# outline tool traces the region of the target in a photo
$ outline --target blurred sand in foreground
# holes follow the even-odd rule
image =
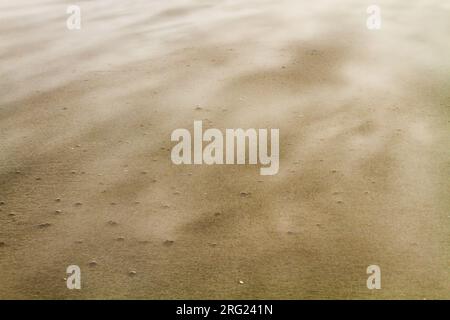
[[[66,27],[68,1],[0,1],[0,298],[192,298],[344,298],[450,298],[450,122],[450,5],[443,1],[377,1],[382,11],[382,30],[370,31],[366,27],[368,1],[299,1],[295,0],[237,1],[76,1],[82,11],[82,30],[69,32]],[[195,119],[212,128],[280,128],[280,173],[275,176],[259,176],[259,166],[174,166],[170,160],[170,133],[177,128],[191,128]],[[382,290],[366,289],[366,266],[378,264],[382,271]],[[67,290],[65,282],[67,265],[81,266],[82,290]]]

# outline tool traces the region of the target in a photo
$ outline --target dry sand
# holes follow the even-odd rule
[[[66,30],[66,8],[70,1],[5,0],[0,2],[0,263],[0,298],[292,298],[450,298],[450,122],[450,5],[444,1],[376,1],[382,10],[382,30],[370,32],[366,27],[366,8],[372,1],[221,0],[175,1],[76,1],[82,10],[82,30]],[[195,119],[215,128],[280,128],[280,174],[261,177],[256,166],[174,166],[170,160],[170,133],[177,128],[191,128]],[[67,265],[81,266],[82,290],[67,290],[64,278]],[[366,268],[375,263],[382,269],[382,290],[366,289]]]

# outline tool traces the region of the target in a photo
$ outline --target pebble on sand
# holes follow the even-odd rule
[[[240,280],[239,279],[239,284],[244,284],[244,281]]]
[[[5,205],[5,202],[4,201],[0,201],[0,205]]]
[[[249,192],[240,192],[240,196],[243,197],[249,197],[251,193]]]
[[[62,212],[62,210],[55,210],[56,215],[57,214],[61,214]]]
[[[123,237],[118,237],[117,236],[116,241],[123,241],[126,239]]]
[[[165,240],[163,244],[167,246],[169,246],[173,245],[174,241],[172,240]]]
[[[42,223],[37,226],[40,228],[46,228],[52,225],[49,223]]]
[[[98,263],[94,260],[93,260],[88,263],[89,265],[89,266],[93,267],[98,265]]]
[[[76,204],[75,202],[75,206],[80,206],[83,204],[81,202],[77,202]]]
[[[134,276],[138,273],[134,270],[131,270],[131,272],[130,270],[128,274],[131,276]]]
[[[112,226],[115,226],[119,224],[115,221],[111,220],[107,222],[109,223],[108,224]]]

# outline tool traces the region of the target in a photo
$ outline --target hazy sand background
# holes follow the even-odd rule
[[[0,298],[450,298],[450,137],[450,3],[443,1],[375,1],[382,9],[382,30],[368,31],[366,8],[374,1],[299,1],[295,0],[239,1],[71,1],[1,0],[0,11]],[[281,160],[279,175],[260,177],[259,166],[174,166],[170,160],[170,133],[177,128],[192,128],[193,120],[202,120],[208,128],[280,128]],[[366,267],[377,263],[382,268],[382,290],[366,289]],[[81,266],[82,290],[67,290],[65,281],[67,265]],[[82,30],[66,30],[68,4],[78,4],[82,11]]]

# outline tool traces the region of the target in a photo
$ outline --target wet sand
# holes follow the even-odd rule
[[[450,79],[449,4],[439,1],[377,1],[382,10],[382,30],[371,31],[366,28],[366,7],[373,3],[362,1],[254,1],[81,1],[82,30],[66,30],[66,1],[20,0],[0,3],[0,280],[0,298],[55,299],[106,298],[173,299],[256,299],[450,298]],[[280,172],[274,176],[259,176],[259,166],[175,166],[170,159],[170,133],[177,128],[192,128],[193,120],[202,120],[207,128],[280,128]],[[382,290],[367,290],[366,267],[373,264],[381,266]],[[66,267],[80,265],[82,290],[66,289]]]

